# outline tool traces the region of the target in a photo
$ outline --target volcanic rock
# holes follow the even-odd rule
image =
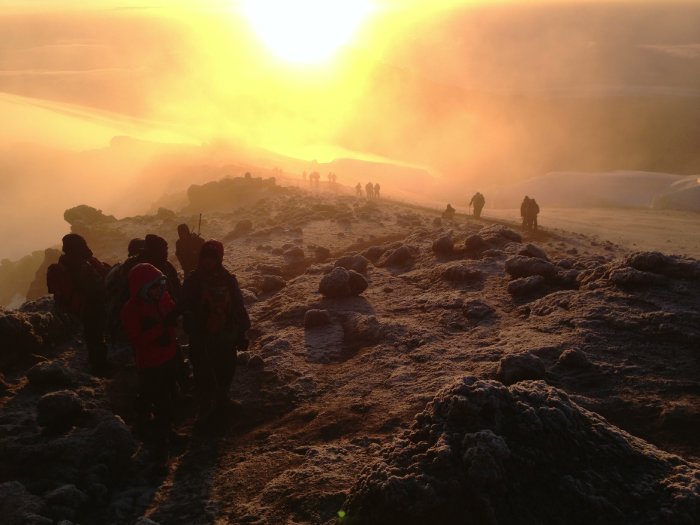
[[[353,270],[359,273],[364,274],[367,272],[367,268],[369,263],[368,259],[362,255],[358,254],[352,255],[344,256],[340,258],[335,262],[334,267],[341,267],[347,270]]]
[[[540,358],[528,352],[520,354],[514,354],[508,355],[500,361],[497,373],[497,378],[506,385],[510,385],[525,380],[542,379],[545,374],[545,368],[543,363]]]
[[[433,241],[432,248],[433,252],[439,255],[449,255],[453,253],[454,247],[454,241],[451,235],[445,235]]]
[[[331,254],[330,250],[327,248],[319,246],[317,246],[314,250],[316,260],[320,262],[326,261],[330,256]]]
[[[347,270],[341,267],[336,267],[328,274],[323,277],[319,284],[319,292],[326,297],[331,298],[338,298],[347,297],[360,294],[367,288],[368,284],[365,278],[360,274],[352,270]]]
[[[37,422],[40,426],[48,428],[50,430],[63,430],[71,427],[82,413],[83,409],[83,404],[81,400],[74,391],[64,390],[47,394],[41,397],[37,405]]]
[[[381,459],[363,471],[343,505],[347,523],[371,525],[389,523],[415,524],[434,523],[477,525],[485,523],[688,523],[696,521],[700,507],[699,470],[697,466],[664,452],[612,426],[602,418],[577,406],[564,393],[541,382],[522,382],[507,388],[499,383],[467,377],[439,393],[416,418],[411,428],[398,436],[380,452]]]
[[[519,256],[520,255],[530,257],[537,258],[548,261],[549,259],[545,252],[539,247],[533,244],[528,243],[517,252]]]
[[[535,275],[539,275],[546,278],[553,277],[555,273],[555,268],[553,264],[545,260],[519,255],[508,258],[505,263],[505,269],[508,274],[514,278],[527,277]]]
[[[474,234],[466,238],[464,247],[466,252],[471,255],[480,253],[489,247],[484,239],[478,234]]]
[[[458,282],[477,281],[483,279],[483,274],[480,270],[472,268],[462,263],[453,263],[439,269],[442,280],[453,282]]]
[[[545,278],[539,275],[532,275],[534,276],[516,279],[508,283],[507,288],[508,293],[517,297],[528,295],[537,291],[545,284]]]
[[[71,387],[74,382],[74,375],[72,371],[59,362],[53,361],[45,361],[37,364],[27,371],[27,376],[30,386],[39,389]]]
[[[286,286],[286,282],[282,277],[275,275],[263,275],[259,286],[261,291],[265,293],[272,293],[278,291]]]
[[[490,305],[480,300],[473,300],[464,304],[463,309],[464,316],[470,319],[483,319],[491,315],[495,312],[494,308]]]
[[[382,255],[386,252],[386,248],[381,246],[373,246],[366,249],[362,254],[364,257],[373,262],[376,263]]]
[[[402,245],[397,248],[386,252],[382,255],[377,265],[381,267],[404,266],[412,262],[414,258],[412,251],[407,245]]]
[[[4,483],[0,484],[0,516],[2,516],[2,521],[7,525],[24,525],[34,515],[38,514],[43,508],[43,502],[41,498],[30,493],[21,482],[13,481],[9,481]]]
[[[576,349],[567,349],[561,353],[557,361],[560,366],[567,368],[587,368],[591,366],[591,364],[584,352]]]

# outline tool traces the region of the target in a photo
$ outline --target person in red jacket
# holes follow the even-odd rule
[[[177,368],[175,359],[177,351],[176,329],[178,312],[174,301],[168,292],[166,276],[149,263],[139,263],[129,271],[130,298],[121,310],[121,318],[124,329],[134,351],[136,365],[138,369],[138,405],[142,414],[153,415],[153,451],[157,466],[167,465],[169,439],[173,435],[172,430],[174,405],[173,405]]]

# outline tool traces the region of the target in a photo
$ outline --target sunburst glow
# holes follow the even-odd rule
[[[360,26],[373,11],[373,4],[368,0],[245,0],[242,5],[242,11],[257,35],[272,52],[276,56],[288,62],[302,64],[312,64],[322,62],[330,58],[342,47],[352,41]]]

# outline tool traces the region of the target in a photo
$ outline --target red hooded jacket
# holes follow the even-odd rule
[[[171,323],[166,323],[166,317],[175,310],[175,303],[167,291],[163,292],[157,304],[145,300],[147,288],[158,280],[164,277],[158,269],[146,262],[135,266],[129,273],[130,299],[121,310],[121,318],[124,329],[135,353],[135,360],[138,368],[152,368],[165,363],[175,357],[177,348],[176,335],[176,327]]]

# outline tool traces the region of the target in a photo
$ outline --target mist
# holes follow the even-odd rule
[[[58,242],[69,226],[62,220],[63,210],[84,203],[118,216],[146,213],[165,195],[186,191],[188,186],[222,174],[221,166],[266,170],[276,167],[293,171],[314,159],[330,161],[336,158],[375,160],[427,170],[430,183],[409,181],[392,172],[382,180],[385,190],[437,202],[457,193],[465,202],[476,189],[515,184],[553,172],[604,172],[620,170],[692,175],[700,173],[700,103],[700,5],[645,2],[641,4],[442,4],[431,10],[417,3],[380,10],[364,24],[354,41],[323,67],[295,67],[270,56],[234,7],[193,11],[183,1],[176,8],[15,12],[0,16],[0,107],[6,124],[0,130],[0,258],[16,258]],[[361,165],[339,176],[351,187],[362,174]]]

